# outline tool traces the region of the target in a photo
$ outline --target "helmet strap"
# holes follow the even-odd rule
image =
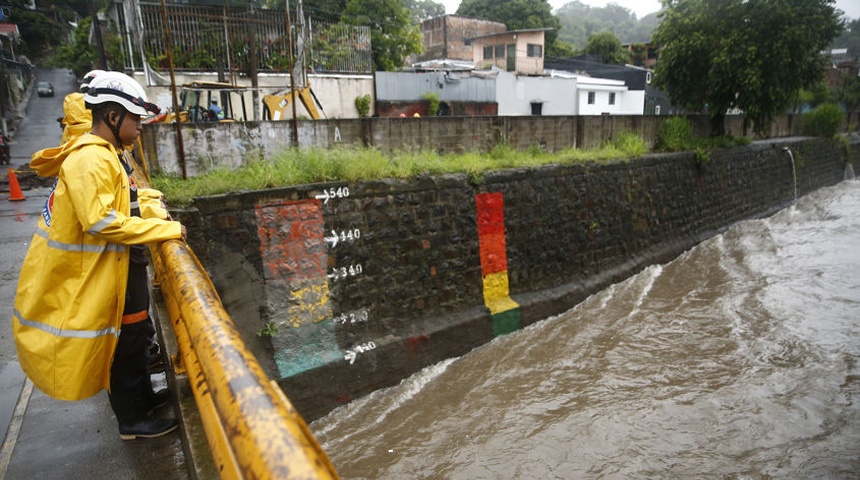
[[[104,122],[109,128],[113,134],[115,138],[116,142],[115,144],[121,147],[122,143],[120,137],[120,129],[123,122],[126,116],[126,111],[123,109],[118,113],[119,117],[119,121],[115,124],[110,123],[109,119],[110,111],[106,112],[103,117]]]

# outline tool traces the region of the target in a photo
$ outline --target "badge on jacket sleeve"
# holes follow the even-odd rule
[[[55,192],[58,180],[57,178],[54,183],[54,184],[46,201],[42,213],[42,217],[48,227],[51,227],[51,222],[53,205]]]

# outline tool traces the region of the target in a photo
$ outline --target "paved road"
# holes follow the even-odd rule
[[[189,479],[180,433],[175,433],[159,439],[124,442],[119,439],[117,426],[105,392],[80,402],[64,402],[47,397],[26,380],[19,366],[11,332],[11,312],[20,267],[49,188],[24,189],[25,201],[11,202],[7,192],[0,193],[0,432],[5,440],[0,448],[0,480],[37,479],[94,479],[101,478],[122,479],[155,478],[162,480]],[[62,98],[75,88],[75,79],[65,70],[39,70],[36,81],[50,81],[55,85],[56,96],[39,98],[34,93],[24,109],[24,116],[13,135],[14,142],[11,146],[12,166],[17,169],[28,163],[32,152],[42,148],[59,144],[60,130],[56,120],[62,113]]]

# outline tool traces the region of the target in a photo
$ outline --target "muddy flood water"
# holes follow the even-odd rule
[[[601,291],[568,312],[482,346],[464,356],[431,366],[395,386],[355,401],[312,423],[311,428],[344,479],[860,479],[860,181],[848,181],[806,196],[770,218],[742,222],[690,250],[668,264],[651,266],[632,278]]]

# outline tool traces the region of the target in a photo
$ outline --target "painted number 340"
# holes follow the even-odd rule
[[[355,264],[348,267],[341,267],[333,269],[332,273],[328,274],[329,278],[336,280],[342,279],[359,275],[363,272],[363,267],[359,264]]]

